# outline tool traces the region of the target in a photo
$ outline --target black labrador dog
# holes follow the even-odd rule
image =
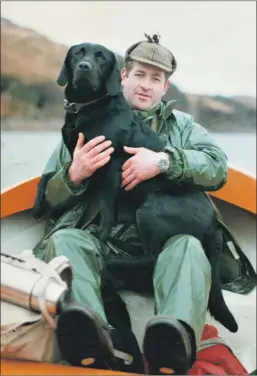
[[[194,236],[202,242],[211,265],[212,271],[212,284],[209,300],[209,309],[211,314],[227,328],[234,333],[238,330],[238,325],[227,307],[222,294],[219,272],[219,256],[222,244],[222,232],[218,224],[211,202],[205,193],[196,187],[179,185],[171,182],[162,174],[141,183],[131,191],[127,192],[121,188],[121,176],[122,166],[129,156],[123,151],[123,146],[142,147],[158,152],[163,151],[165,144],[151,128],[149,123],[138,118],[129,107],[121,91],[121,80],[120,73],[114,53],[103,46],[96,44],[84,43],[70,47],[57,81],[60,86],[65,86],[65,123],[62,129],[63,140],[72,157],[77,140],[79,132],[83,132],[86,142],[99,135],[104,135],[107,140],[111,140],[114,152],[109,163],[97,171],[90,179],[94,180],[94,184],[100,188],[100,215],[99,238],[103,241],[107,240],[113,225],[119,221],[118,213],[119,203],[126,202],[128,207],[133,208],[134,218],[143,245],[144,256],[136,258],[116,258],[106,263],[114,277],[120,273],[129,276],[126,287],[136,290],[142,279],[138,280],[133,273],[142,269],[152,272],[154,264],[165,242],[172,236],[185,233]]]

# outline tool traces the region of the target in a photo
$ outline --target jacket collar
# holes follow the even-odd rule
[[[172,100],[166,103],[162,101],[159,105],[149,111],[147,111],[133,110],[133,112],[137,114],[140,118],[144,120],[148,118],[154,118],[155,115],[159,116],[160,118],[164,120],[168,119],[171,115],[174,108],[175,103],[177,103],[177,100]]]

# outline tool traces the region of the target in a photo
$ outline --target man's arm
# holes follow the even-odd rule
[[[167,178],[183,184],[186,183],[201,187],[208,191],[214,191],[219,189],[224,186],[227,180],[227,171],[228,171],[226,154],[224,152],[213,140],[205,128],[195,122],[192,116],[175,111],[174,112],[181,132],[182,148],[177,148],[168,146],[164,149],[170,155],[170,169]]]
[[[37,194],[33,209],[34,218],[39,218],[43,217],[47,218],[51,217],[56,213],[65,208],[67,208],[77,201],[75,200],[80,197],[86,190],[90,179],[84,181],[81,185],[74,185],[70,179],[68,171],[71,164],[71,159],[68,150],[61,141],[50,157],[45,167],[38,186]]]
[[[51,156],[46,166],[38,187],[38,191],[33,210],[35,218],[48,217],[59,215],[65,210],[75,205],[81,197],[86,191],[90,181],[90,177],[94,174],[96,170],[104,166],[110,160],[110,156],[114,150],[109,140],[105,140],[105,136],[98,136],[84,144],[84,137],[81,132],[74,150],[72,162],[68,150],[62,141],[58,147]]]
[[[173,182],[183,185],[191,185],[200,190],[209,191],[214,191],[219,189],[226,183],[227,177],[227,158],[223,150],[214,143],[206,129],[195,122],[192,116],[173,110],[177,120],[176,135],[175,131],[170,135],[171,139],[178,138],[181,140],[181,147],[173,147],[168,145],[162,150],[169,155],[170,164],[169,171],[165,173],[167,178]],[[163,152],[159,153],[143,148],[137,148],[125,147],[125,151],[133,156],[126,161],[123,166],[122,179],[122,185],[126,190],[130,190],[143,181],[160,174],[160,169],[158,166],[159,161],[163,158]]]

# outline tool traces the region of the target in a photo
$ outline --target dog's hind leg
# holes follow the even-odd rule
[[[102,242],[107,240],[112,228],[116,222],[116,206],[118,194],[120,188],[121,182],[121,161],[118,159],[113,159],[108,166],[106,170],[102,188],[101,190],[100,205],[100,214],[99,237]]]
[[[179,234],[183,234],[187,225],[183,218],[182,220],[183,207],[181,207],[180,202],[176,200],[176,197],[158,192],[154,192],[149,194],[148,194],[145,200],[136,211],[136,219],[137,229],[143,245],[146,254],[152,254],[159,255],[166,241],[171,237]]]
[[[234,317],[227,306],[222,293],[222,288],[219,271],[219,260],[220,252],[222,245],[223,237],[221,229],[217,229],[212,239],[210,239],[206,248],[208,258],[211,265],[212,275],[212,285],[210,291],[208,306],[211,316],[212,316],[231,332],[237,332],[238,328],[238,325]]]
[[[164,241],[161,241],[162,229],[160,228],[161,222],[153,218],[154,213],[148,210],[148,207],[145,207],[145,202],[142,206],[137,209],[136,214],[136,221],[137,231],[140,237],[145,255],[159,255],[162,249],[162,245],[164,244]],[[166,241],[168,239],[168,235],[167,237]]]

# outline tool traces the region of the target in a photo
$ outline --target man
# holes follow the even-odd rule
[[[74,340],[83,351],[68,350],[69,361],[88,365],[93,364],[100,368],[111,363],[111,349],[109,332],[100,289],[104,257],[121,251],[115,244],[115,239],[128,244],[140,246],[134,223],[130,225],[120,225],[111,232],[113,240],[103,245],[93,234],[97,224],[98,204],[98,193],[90,184],[90,177],[110,160],[113,150],[110,142],[100,135],[86,144],[80,133],[72,162],[65,146],[61,143],[49,160],[45,170],[46,178],[44,185],[45,216],[50,218],[45,238],[35,247],[35,254],[46,261],[62,254],[69,258],[74,268],[74,278],[72,291],[74,299],[86,308],[84,313],[89,319],[85,321],[86,330],[93,336],[98,350],[93,352],[90,344],[84,333],[80,312],[75,320],[64,316],[59,323],[61,332],[63,326],[68,327],[67,332],[70,341]],[[138,183],[163,173],[169,179],[180,184],[197,185],[205,191],[216,191],[226,183],[227,173],[227,159],[225,153],[214,143],[206,130],[194,121],[192,116],[173,109],[171,104],[162,103],[162,98],[169,88],[168,78],[174,73],[177,63],[171,52],[159,44],[158,38],[148,36],[148,40],[134,44],[127,51],[125,58],[125,65],[121,73],[124,96],[132,108],[142,117],[153,117],[152,128],[167,141],[165,151],[158,153],[142,148],[123,147],[132,157],[123,165],[122,186],[127,190],[132,190]],[[167,240],[155,266],[153,278],[156,315],[147,323],[144,339],[144,351],[150,374],[186,374],[195,360],[197,347],[201,337],[205,319],[211,282],[211,268],[201,244],[197,239],[188,235],[182,234]],[[67,209],[57,215],[54,209],[67,204]],[[80,324],[80,330],[75,328]],[[83,196],[83,201],[78,199]]]

